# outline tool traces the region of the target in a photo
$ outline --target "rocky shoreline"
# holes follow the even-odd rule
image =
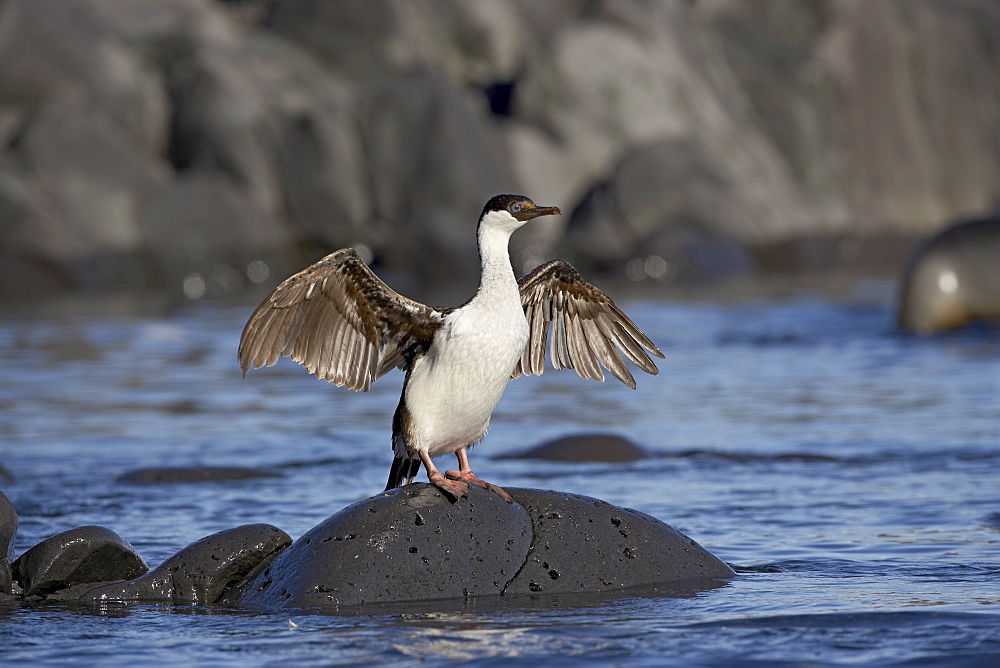
[[[541,203],[561,206],[567,215],[519,235],[512,253],[518,272],[557,255],[581,268],[658,286],[747,276],[776,265],[886,263],[879,237],[915,238],[954,220],[989,212],[1000,198],[996,102],[1000,89],[992,38],[1000,28],[1000,9],[991,3],[831,2],[620,2],[425,2],[286,0],[6,0],[0,4],[0,298],[26,302],[65,291],[129,290],[187,299],[221,296],[268,284],[336,248],[355,245],[403,292],[450,280],[473,284],[477,266],[472,227],[484,200],[501,191],[523,192]]]
[[[496,494],[474,487],[467,496],[452,504],[432,485],[416,483],[353,504],[327,519],[295,541],[279,528],[262,523],[231,528],[194,542],[151,570],[131,544],[110,529],[96,526],[78,527],[45,539],[16,558],[12,547],[19,520],[9,500],[0,491],[0,601],[12,604],[48,601],[98,606],[140,603],[213,606],[257,610],[307,609],[322,612],[385,604],[484,598],[497,604],[553,594],[601,594],[682,584],[690,589],[711,588],[735,575],[731,568],[691,539],[653,517],[582,495],[527,489],[507,489],[517,502],[509,505]]]

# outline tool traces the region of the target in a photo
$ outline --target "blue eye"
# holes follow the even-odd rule
[[[510,211],[514,213],[516,213],[520,211],[522,207],[519,203],[515,203],[510,206]]]

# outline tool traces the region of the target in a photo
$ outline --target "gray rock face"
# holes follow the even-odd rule
[[[480,268],[476,250],[475,221],[487,199],[495,193],[519,190],[507,156],[489,118],[483,118],[462,101],[461,93],[443,77],[422,73],[370,85],[360,107],[369,168],[376,177],[375,224],[380,236],[378,245],[388,266],[407,269],[417,275],[441,278],[474,275]],[[412,252],[430,243],[434,253]]]
[[[39,543],[20,556],[13,564],[14,577],[22,589],[24,596],[44,596],[79,584],[98,583],[134,578],[146,572],[148,568],[134,548],[114,532],[106,528],[98,526],[85,526],[72,529],[53,536]]]
[[[251,524],[220,532],[195,542],[166,560],[159,567],[139,578],[95,588],[80,598],[83,603],[94,603],[145,601],[178,604],[196,604],[209,605],[217,602],[227,590],[246,578],[261,562],[272,557],[291,543],[290,537],[278,528],[267,524]]]
[[[414,600],[428,600],[500,594],[519,568],[531,542],[531,522],[522,509],[504,501],[497,495],[474,487],[468,496],[452,506],[431,484],[412,484],[351,505],[306,533],[256,578],[238,604],[254,608],[328,607]]]
[[[135,484],[165,484],[233,481],[263,478],[281,477],[280,474],[244,467],[203,466],[205,467],[162,467],[138,469],[121,474],[115,478],[116,482]]]
[[[581,204],[574,212],[565,244],[578,256],[602,262],[623,262],[633,258],[656,258],[648,266],[629,268],[629,277],[635,280],[648,279],[695,282],[736,274],[749,274],[754,268],[753,256],[733,234],[747,227],[746,215],[750,208],[732,181],[710,160],[705,148],[690,140],[664,139],[641,145],[627,152],[613,168],[607,181],[600,183],[584,194]]]
[[[504,590],[507,595],[543,593],[586,593],[611,591],[631,587],[701,579],[727,579],[734,576],[733,570],[693,540],[662,522],[640,512],[611,505],[603,501],[580,495],[527,489],[507,490],[532,518],[534,537],[524,565]]]
[[[448,502],[435,487],[418,482],[349,506],[307,533],[240,589],[240,595],[226,598],[228,604],[258,609],[317,608],[483,596],[553,593],[592,593],[613,591],[636,586],[734,577],[733,571],[694,541],[654,518],[592,498],[548,491],[508,489],[518,503],[509,505],[497,495],[475,487],[455,504]]]
[[[12,572],[11,563],[14,558],[14,547],[13,540],[16,534],[18,526],[18,519],[15,509],[4,493],[0,490],[0,600],[3,596],[12,594]]]
[[[903,272],[897,315],[898,327],[905,331],[923,334],[960,327],[978,319],[1000,319],[1000,217],[958,223],[926,239],[914,249]]]
[[[267,27],[307,49],[339,74],[361,79],[383,77],[401,71],[420,69],[435,69],[462,83],[486,83],[513,78],[520,54],[526,44],[525,33],[535,29],[511,2],[464,2],[460,0],[436,0],[418,5],[382,0],[350,0],[332,3],[325,0],[281,0],[271,3],[265,19]],[[365,53],[369,57],[359,58],[358,53]]]
[[[32,296],[66,288],[178,289],[170,268],[188,261],[218,268],[218,293],[243,288],[248,253],[273,263],[311,243],[319,247],[303,261],[342,246],[363,244],[388,266],[419,280],[475,279],[473,217],[491,194],[516,189],[568,213],[514,237],[516,269],[559,253],[601,269],[627,263],[657,281],[688,275],[694,281],[757,270],[753,252],[819,236],[867,238],[896,229],[915,236],[959,217],[981,215],[1000,198],[995,36],[1000,28],[1000,7],[987,1],[938,3],[903,0],[857,3],[793,0],[670,2],[564,2],[428,0],[417,4],[392,0],[233,2],[184,0],[6,0],[0,3],[0,270],[0,297]],[[200,205],[197,224],[187,222],[185,203],[170,206],[173,194]],[[164,228],[185,244],[157,243]],[[201,180],[208,173],[225,182],[207,187]],[[234,256],[212,239],[233,240]]]
[[[522,452],[506,455],[500,458],[527,459],[538,459],[558,461],[628,462],[650,457],[642,448],[625,438],[611,434],[580,434],[559,438],[534,447]]]

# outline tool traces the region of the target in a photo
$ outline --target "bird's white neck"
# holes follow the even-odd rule
[[[519,302],[518,286],[511,264],[508,251],[508,243],[513,230],[491,226],[481,225],[478,234],[479,251],[481,260],[481,279],[479,289],[473,301],[486,301],[491,302],[514,298]]]

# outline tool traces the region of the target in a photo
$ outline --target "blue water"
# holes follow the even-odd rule
[[[720,303],[683,301],[625,302],[626,310],[666,353],[660,376],[638,378],[639,390],[581,380],[568,371],[512,382],[483,444],[471,453],[476,473],[503,486],[543,487],[591,495],[656,516],[689,535],[737,569],[738,578],[716,589],[677,596],[476,601],[347,617],[146,606],[100,612],[53,605],[0,608],[0,662],[104,664],[195,662],[216,665],[256,663],[512,663],[650,665],[747,665],[755,662],[1000,665],[1000,330],[986,327],[926,339],[894,334],[888,297],[805,298]],[[204,535],[248,522],[269,522],[297,537],[339,508],[382,490],[391,458],[388,433],[402,378],[392,373],[363,395],[332,387],[290,363],[241,377],[234,353],[249,306],[195,306],[164,317],[80,316],[0,320],[0,461],[17,479],[0,483],[20,514],[17,554],[56,532],[86,524],[106,525],[130,541],[152,566]],[[661,456],[631,464],[557,463],[494,458],[566,434],[600,431],[624,435]],[[202,465],[249,465],[282,473],[280,478],[209,484],[133,486],[113,482],[114,476],[136,467]]]

